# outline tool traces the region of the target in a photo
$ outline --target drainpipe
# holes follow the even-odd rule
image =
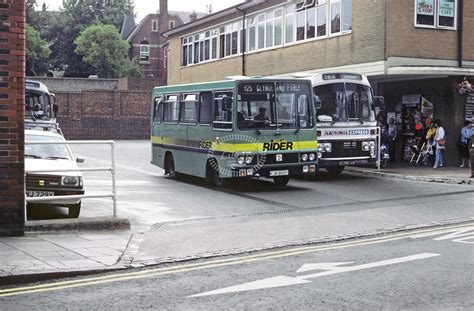
[[[457,45],[458,51],[458,66],[462,68],[463,60],[463,0],[459,0],[458,3],[458,13],[457,11],[458,19],[457,31],[458,37],[458,41],[457,39],[458,47]]]
[[[241,52],[242,64],[241,75],[244,76],[246,75],[246,69],[245,71],[246,65],[245,53],[246,49],[246,25],[245,23],[246,15],[245,11],[244,11],[238,7],[235,8],[242,13],[242,25],[243,29],[241,45],[242,47],[242,54]]]

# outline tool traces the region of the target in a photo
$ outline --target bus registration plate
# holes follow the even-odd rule
[[[355,165],[355,161],[341,161],[340,160],[339,165]]]
[[[43,197],[54,196],[54,192],[40,191],[26,191],[27,196],[30,197]]]
[[[289,170],[278,170],[276,171],[270,171],[270,177],[281,176],[285,176],[289,175]]]

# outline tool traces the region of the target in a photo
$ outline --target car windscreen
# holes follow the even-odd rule
[[[27,134],[25,137],[25,142],[45,141],[52,142],[51,144],[25,144],[25,157],[47,159],[63,159],[72,160],[72,156],[66,144],[55,144],[54,142],[61,142],[65,140],[60,137]]]

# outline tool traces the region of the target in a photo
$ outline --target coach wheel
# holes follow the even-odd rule
[[[326,169],[330,176],[336,176],[340,174],[341,174],[345,167],[346,166],[329,166],[331,167],[327,167]]]
[[[169,174],[167,175],[171,178],[175,178],[176,177],[176,173],[175,168],[173,155],[172,154],[168,154],[166,157],[165,162],[165,174]]]
[[[289,181],[289,176],[276,176],[278,177],[273,177],[274,182],[277,186],[282,187],[287,185]]]

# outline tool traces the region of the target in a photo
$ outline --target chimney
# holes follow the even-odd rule
[[[160,0],[159,13],[159,22],[162,27],[160,30],[161,32],[162,33],[168,30],[169,30],[169,23],[168,4],[168,0]]]
[[[192,22],[196,20],[197,18],[197,13],[194,11],[192,11],[192,12],[189,17],[190,17],[190,22]]]

